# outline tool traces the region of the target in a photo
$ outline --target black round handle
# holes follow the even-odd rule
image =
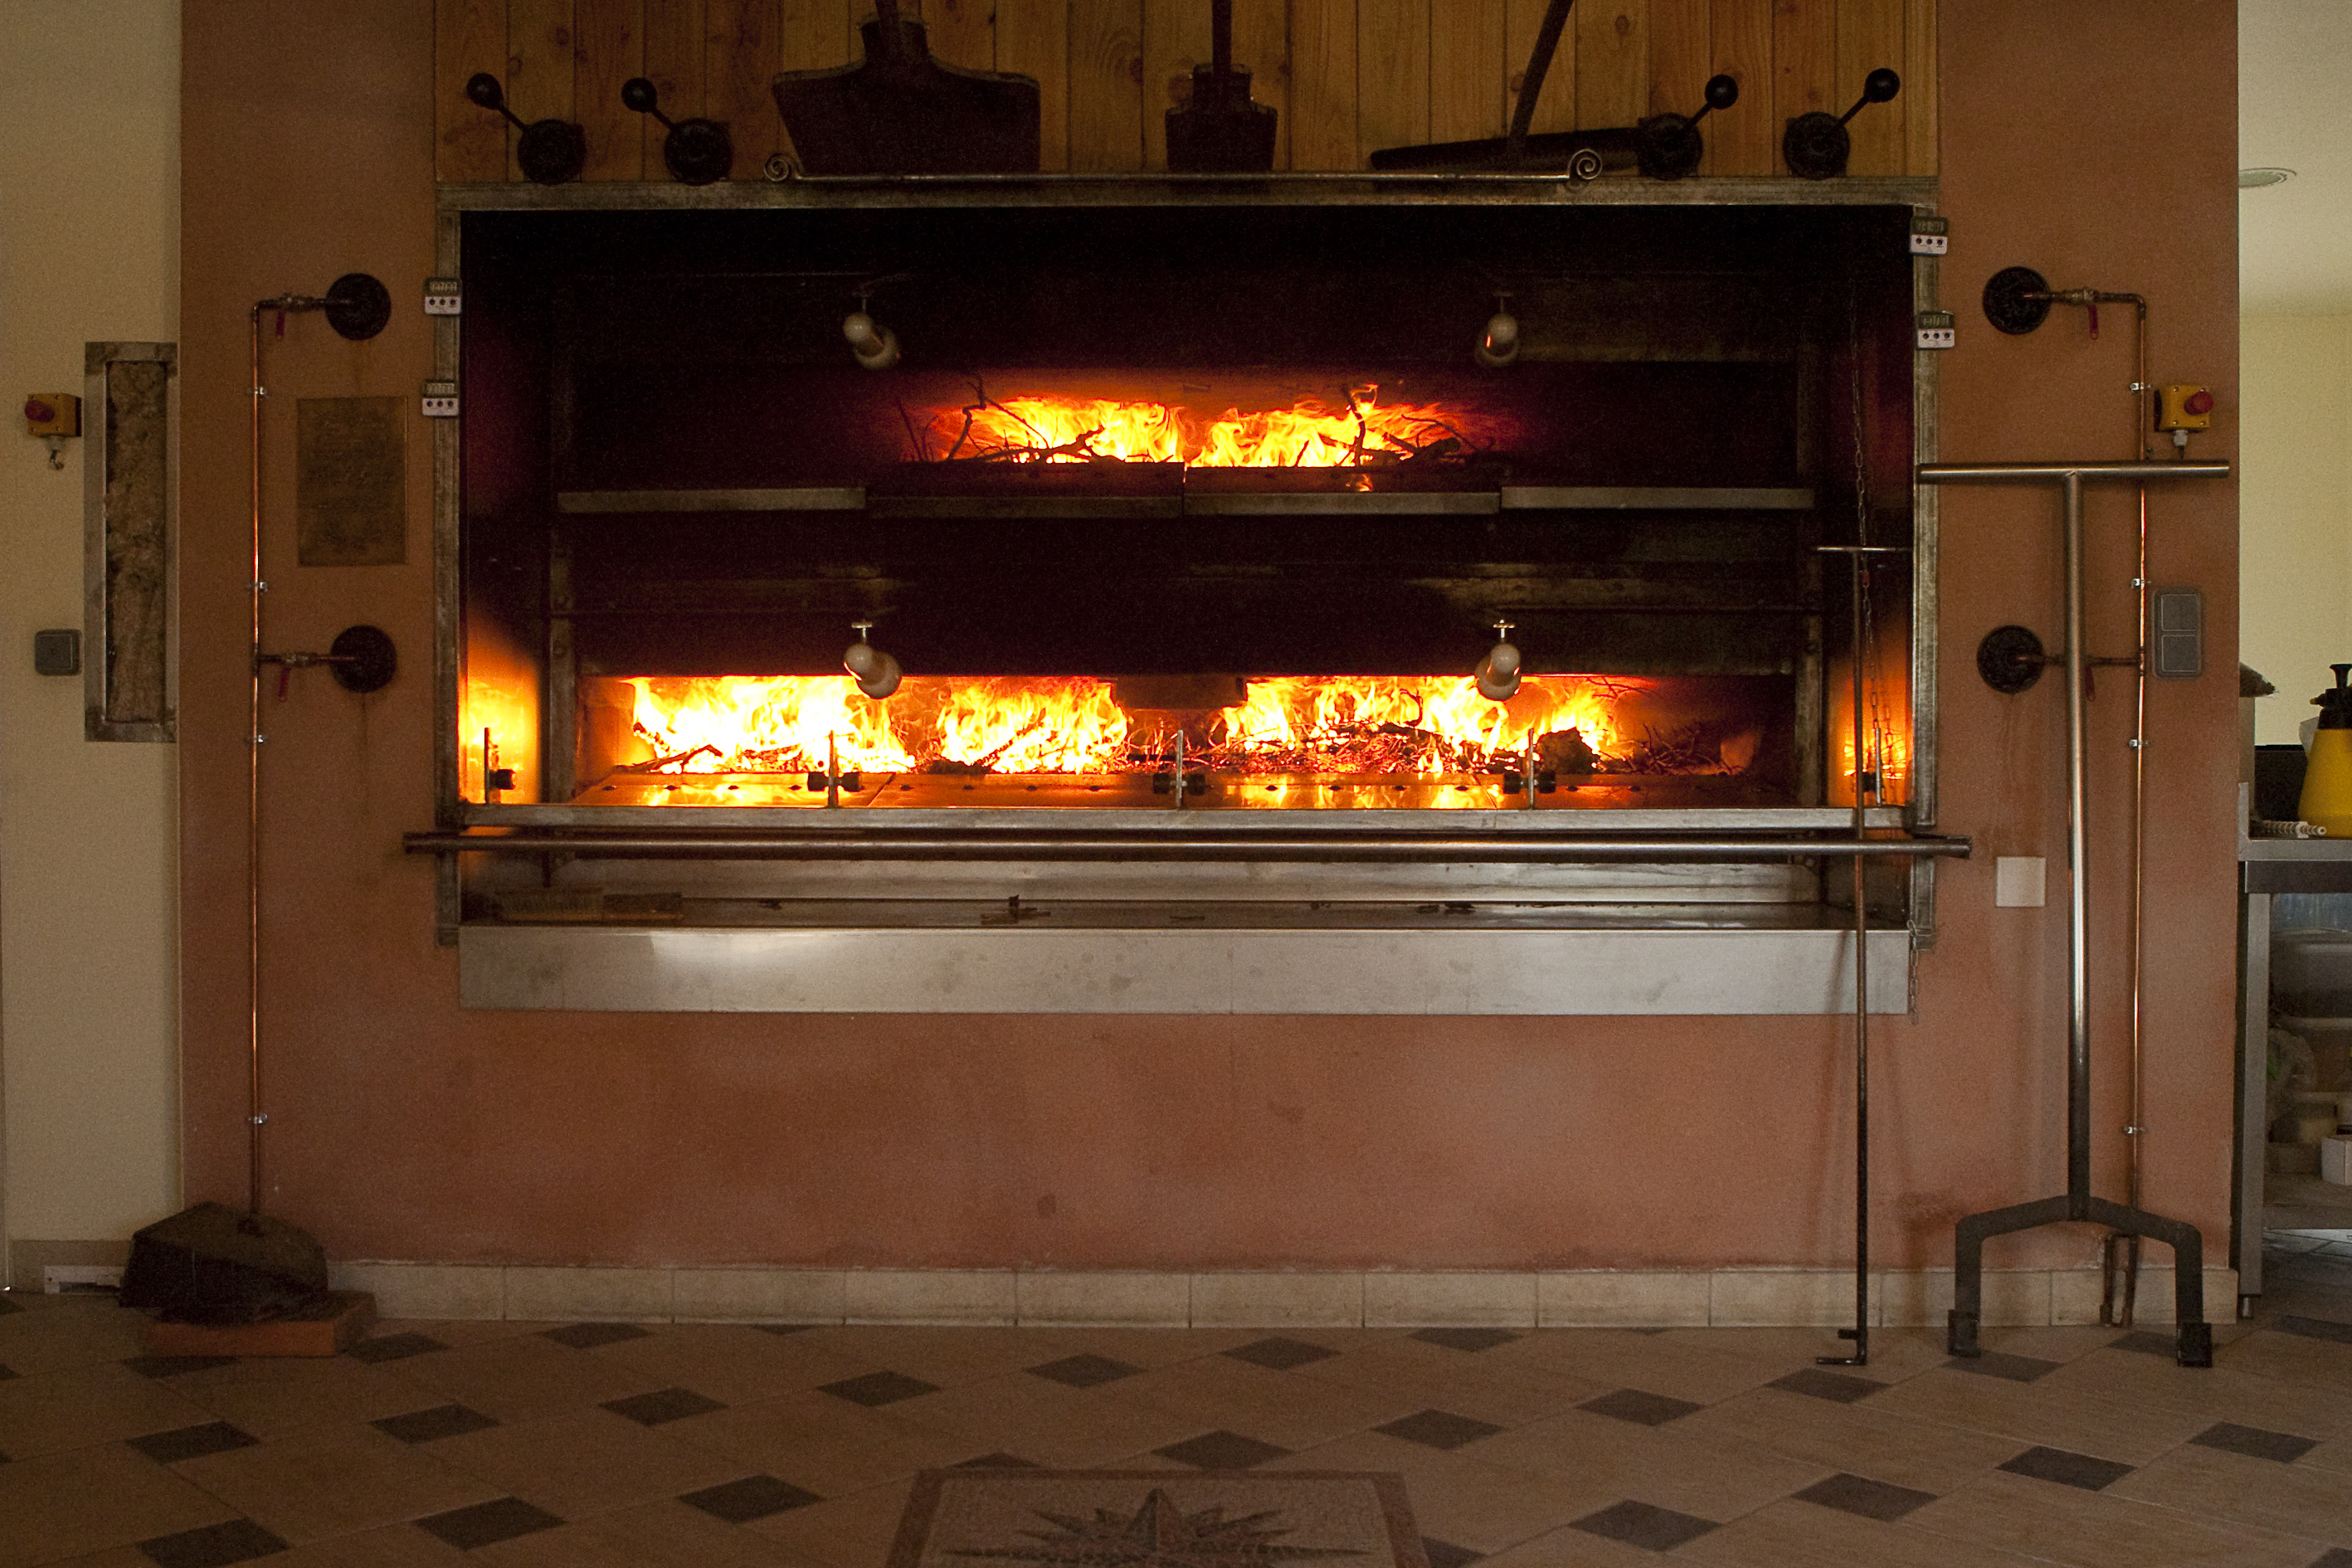
[[[1727,110],[1737,103],[1740,90],[1738,81],[1728,74],[1717,74],[1710,79],[1705,87],[1705,101],[1709,110]]]
[[[1865,101],[1873,103],[1890,101],[1897,96],[1901,88],[1901,79],[1897,72],[1890,68],[1881,67],[1870,72],[1865,80],[1863,96]]]
[[[467,83],[464,91],[467,99],[478,107],[495,111],[501,111],[505,107],[501,84],[495,76],[488,72],[478,72],[472,76]]]
[[[622,100],[625,107],[638,112],[658,114],[658,96],[656,85],[645,77],[632,78],[625,82],[621,89]]]

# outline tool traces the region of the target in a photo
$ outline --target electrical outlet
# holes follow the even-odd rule
[[[459,416],[458,384],[456,381],[425,381],[422,386],[421,405],[423,416],[428,418],[454,418]]]
[[[119,1289],[123,1268],[120,1266],[79,1265],[44,1265],[43,1269],[43,1289],[45,1293],[57,1294],[111,1292]]]
[[[1956,346],[1957,338],[1955,318],[1950,311],[1920,311],[1916,318],[1916,348],[1922,350],[1949,350]]]
[[[1948,220],[1940,216],[1915,216],[1912,221],[1910,237],[1910,254],[1916,257],[1943,257],[1948,252]]]
[[[452,278],[432,278],[425,280],[424,287],[424,310],[428,316],[457,316],[462,314],[462,285],[459,279]]]

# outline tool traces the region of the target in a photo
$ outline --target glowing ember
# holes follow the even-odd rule
[[[924,456],[998,461],[1073,463],[1108,458],[1217,468],[1268,467],[1344,468],[1423,458],[1463,456],[1493,447],[1511,428],[1502,417],[1432,404],[1379,404],[1376,386],[1345,388],[1345,407],[1307,397],[1288,408],[1246,413],[1231,406],[1211,418],[1180,405],[1077,397],[1019,395],[932,413],[923,435]]]
[[[1548,767],[1717,773],[1737,770],[1719,751],[1694,755],[1676,767],[1654,736],[1620,734],[1615,704],[1649,688],[1648,681],[1579,676],[1531,676],[1508,703],[1489,703],[1465,677],[1268,678],[1249,680],[1241,706],[1197,713],[1129,712],[1114,700],[1107,679],[910,677],[887,704],[866,700],[846,677],[632,678],[617,684],[631,694],[635,731],[646,755],[636,770],[672,773],[793,773],[824,768],[830,747],[843,768],[882,773],[1121,773],[1168,767],[1181,723],[1192,764],[1231,774],[1288,773],[1419,774],[1492,771],[1517,764],[1533,744]]]

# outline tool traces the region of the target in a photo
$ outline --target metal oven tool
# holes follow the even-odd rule
[[[2063,500],[2067,715],[2069,894],[2068,923],[2069,1020],[2067,1187],[2063,1194],[1967,1215],[1957,1225],[1954,1304],[1949,1315],[1948,1347],[1956,1357],[1979,1356],[1983,1246],[1990,1237],[2060,1223],[2087,1221],[2168,1244],[2174,1251],[2179,1363],[2200,1368],[2212,1365],[2212,1334],[2203,1314],[2202,1238],[2195,1226],[2095,1196],[2090,1190],[2090,1100],[2087,984],[2088,865],[2085,784],[2085,677],[2083,488],[2088,482],[2227,478],[2231,469],[2227,462],[2113,462],[1923,465],[1916,470],[1919,483],[2032,483],[2059,485]]]

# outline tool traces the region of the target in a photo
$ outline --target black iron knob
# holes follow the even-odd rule
[[[584,167],[586,153],[584,134],[577,124],[551,118],[526,124],[506,101],[498,78],[485,71],[469,78],[464,91],[469,100],[480,107],[499,113],[521,132],[516,149],[517,163],[528,179],[541,184],[561,184],[577,178]]]
[[[377,336],[390,321],[391,300],[387,286],[372,275],[355,272],[338,277],[324,297],[323,311],[331,328],[346,340],[362,341]]]
[[[1727,74],[1717,74],[1710,79],[1705,88],[1705,107],[1695,119],[1701,117],[1708,110],[1727,110],[1737,103],[1740,92],[1738,81]]]
[[[2043,276],[2031,267],[2014,266],[1999,270],[1987,282],[1982,292],[1982,307],[1989,322],[2000,331],[2011,335],[2028,334],[2042,326],[2050,313],[2049,286]]]
[[[699,117],[674,122],[659,110],[657,89],[652,81],[643,77],[631,79],[622,86],[624,106],[638,112],[650,114],[669,130],[664,144],[664,162],[674,179],[691,185],[702,185],[727,178],[731,173],[733,152],[730,134],[726,124]]]
[[[479,72],[471,77],[465,87],[465,95],[476,105],[493,111],[503,112],[505,108],[501,85],[496,77],[487,72]]]

